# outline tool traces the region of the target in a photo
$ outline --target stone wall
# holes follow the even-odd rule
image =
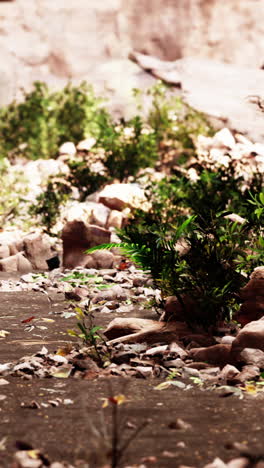
[[[195,55],[258,68],[264,63],[264,15],[264,2],[260,0],[111,0],[17,0],[9,1],[0,1],[0,45],[1,49],[0,82],[0,104],[8,102],[17,95],[21,86],[28,88],[33,80],[44,80],[50,84],[58,87],[66,83],[69,79],[78,80],[85,79],[94,83],[100,91],[105,88],[115,94],[127,94],[129,88],[137,85],[140,79],[138,68],[127,61],[128,52],[133,49],[165,59],[172,60],[186,56]]]

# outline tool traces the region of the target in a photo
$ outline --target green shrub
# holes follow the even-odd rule
[[[14,224],[18,227],[17,217],[23,218],[27,219],[27,208],[24,204],[26,201],[29,190],[27,186],[27,182],[22,171],[15,170],[11,171],[11,167],[9,161],[6,159],[0,159],[0,198],[1,202],[0,207],[0,229],[3,229],[7,225]],[[27,220],[26,224],[29,226],[30,224]]]
[[[52,92],[48,89],[47,85],[41,82],[35,82],[32,92],[24,92],[24,99],[21,103],[14,102],[4,108],[0,109],[0,152],[1,156],[11,157],[17,155],[22,155],[29,159],[52,158],[57,155],[59,145],[66,141],[77,143],[87,136],[98,136],[102,130],[103,125],[100,123],[105,121],[105,110],[101,108],[102,100],[95,97],[92,87],[84,83],[76,87],[70,84],[60,91]]]
[[[212,127],[203,113],[197,111],[190,106],[179,96],[175,95],[175,90],[171,90],[170,86],[158,81],[155,85],[148,89],[145,97],[142,91],[135,89],[134,94],[139,101],[139,109],[143,108],[142,101],[147,98],[151,100],[146,113],[145,111],[145,118],[147,123],[153,130],[156,136],[159,146],[159,158],[161,163],[169,164],[178,163],[183,163],[191,157],[195,155],[195,143],[198,135],[212,136],[214,132]]]
[[[56,177],[49,179],[46,189],[37,198],[36,202],[30,206],[30,214],[40,217],[41,223],[44,226],[47,233],[52,234],[52,229],[58,220],[60,207],[67,201],[71,193],[71,188],[68,182],[62,178]]]
[[[205,167],[200,163],[195,166],[198,178],[194,181],[180,172],[149,188],[148,195],[152,205],[150,212],[137,211],[124,229],[119,232],[121,246],[126,254],[144,269],[149,270],[157,287],[161,289],[164,298],[170,295],[176,295],[182,306],[186,321],[191,325],[197,323],[207,328],[222,320],[229,319],[238,307],[238,292],[248,279],[248,274],[257,266],[263,264],[264,254],[263,222],[264,218],[264,192],[255,193],[258,186],[259,174],[255,175],[247,190],[252,195],[246,200],[242,177],[234,177],[234,168],[232,163],[227,167],[222,167],[218,169]],[[229,216],[236,208],[235,214],[243,214],[247,219],[241,223],[230,220]],[[193,307],[187,307],[191,300]]]

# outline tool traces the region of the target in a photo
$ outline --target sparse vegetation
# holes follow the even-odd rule
[[[223,320],[230,320],[239,306],[238,291],[248,281],[248,274],[257,266],[263,264],[264,257],[263,218],[263,206],[264,194],[260,184],[259,174],[253,174],[251,181],[245,191],[242,177],[235,177],[233,164],[215,169],[201,163],[195,164],[196,180],[191,180],[187,171],[184,176],[181,171],[149,187],[148,197],[152,207],[148,212],[137,210],[129,222],[118,234],[122,241],[119,245],[127,255],[144,269],[150,271],[157,287],[161,289],[163,297],[175,295],[181,304],[186,321],[191,325],[197,323],[207,328]],[[232,217],[232,213],[243,214],[239,221]],[[98,247],[106,248],[106,245]],[[112,244],[108,247],[113,248]]]

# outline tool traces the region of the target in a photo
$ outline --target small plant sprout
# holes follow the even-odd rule
[[[131,426],[132,427],[127,418],[124,409],[124,405],[129,401],[124,393],[127,382],[123,383],[122,393],[115,394],[112,384],[108,382],[109,388],[109,392],[108,396],[102,399],[103,401],[101,416],[101,424],[99,428],[92,424],[90,428],[93,436],[93,443],[97,453],[100,451],[102,454],[102,447],[106,456],[107,462],[110,463],[111,468],[118,468],[123,460],[125,453],[132,442],[147,425],[150,421],[146,420],[137,426],[133,426],[132,432],[126,436],[126,433]]]
[[[75,307],[76,316],[77,320],[77,326],[80,331],[68,330],[68,334],[80,338],[83,342],[83,343],[89,347],[93,348],[100,366],[103,366],[103,356],[99,346],[100,341],[105,343],[102,337],[99,333],[102,327],[94,325],[94,317],[90,306],[90,302],[88,302],[87,306],[83,309],[79,307]]]

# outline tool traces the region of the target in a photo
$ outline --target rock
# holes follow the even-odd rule
[[[264,314],[264,297],[259,297],[254,298],[255,299],[251,301],[247,301],[243,304],[241,306],[235,317],[235,320],[243,326],[244,326],[253,321],[255,321],[261,318]]]
[[[161,355],[163,356],[168,349],[168,345],[163,345],[161,346],[156,346],[147,350],[146,349],[145,355],[148,356],[154,356]]]
[[[240,291],[240,298],[244,301],[235,317],[238,322],[243,326],[252,321],[260,319],[264,314],[264,267],[257,267],[253,272],[250,277],[250,281]]]
[[[214,135],[212,143],[214,147],[222,147],[232,149],[236,144],[235,138],[234,138],[232,134],[228,128],[223,128]]]
[[[219,380],[221,380],[227,383],[228,384],[233,382],[240,372],[235,366],[228,364],[222,368],[222,369],[219,375]]]
[[[255,268],[250,276],[250,279],[255,280],[260,279],[264,279],[264,266],[260,266]]]
[[[33,267],[30,261],[26,258],[22,252],[18,252],[16,255],[17,261],[17,271],[23,274],[25,274],[31,272],[33,269]]]
[[[188,423],[180,418],[176,418],[176,420],[171,422],[168,424],[168,428],[174,430],[184,430],[184,431],[188,430],[192,428],[192,425],[189,423]]]
[[[242,383],[249,381],[259,376],[260,372],[259,368],[257,366],[251,365],[245,365],[247,366],[243,366],[242,371],[238,374],[236,378],[237,382]]]
[[[17,271],[23,274],[31,272],[33,269],[31,262],[26,258],[22,252],[19,252],[16,254],[8,257],[4,259],[0,260],[0,271],[3,271],[11,273],[13,272],[17,272]]]
[[[253,301],[256,297],[257,296],[264,297],[264,279],[260,278],[252,278],[254,279],[250,279],[250,280],[245,287],[240,290],[240,296],[243,301]]]
[[[196,369],[202,371],[208,371],[209,374],[213,373],[216,368],[218,374],[220,372],[220,368],[216,367],[218,368],[213,367],[209,364],[204,362],[192,362],[188,364],[185,364],[185,367],[190,367],[194,369]]]
[[[111,340],[110,343],[114,344],[117,343],[143,343],[145,342],[150,344],[160,342],[170,343],[182,338],[189,330],[188,326],[184,323],[180,322],[172,322],[168,323],[162,322],[157,322],[153,320],[133,318],[117,318],[112,321],[104,332],[107,338]]]
[[[134,288],[135,287],[138,287],[145,286],[147,281],[147,278],[146,278],[142,276],[138,276],[132,279]]]
[[[51,245],[48,235],[44,234],[33,233],[28,235],[23,239],[24,249],[26,255],[28,259],[31,263],[34,268],[40,270],[47,270],[48,266],[46,260],[52,256]]]
[[[127,299],[127,295],[125,291],[118,285],[116,285],[105,291],[101,291],[93,297],[92,302],[93,303],[95,304],[102,301],[113,301],[118,299],[120,301],[125,300]]]
[[[184,361],[183,361],[179,358],[176,359],[164,361],[164,363],[163,363],[165,368],[175,367],[178,368],[183,368],[184,364],[185,365]]]
[[[245,348],[240,352],[238,360],[239,362],[243,362],[246,364],[252,364],[260,368],[260,369],[264,369],[264,352],[259,349]]]
[[[184,366],[183,369],[183,373],[182,377],[184,378],[189,377],[195,377],[200,378],[200,374],[198,370],[192,367],[188,367]]]
[[[233,336],[228,335],[224,336],[221,340],[221,343],[224,344],[226,344],[231,345],[232,343],[235,339],[235,337]]]
[[[226,468],[227,466],[220,458],[216,457],[213,461],[213,462],[210,463],[205,465],[204,468]]]
[[[195,343],[197,345],[194,347],[206,347],[211,346],[216,344],[214,337],[210,336],[210,335],[194,333],[189,333],[191,334],[186,334],[186,335],[183,340],[184,344],[187,345],[188,343],[188,349],[192,349],[191,343]]]
[[[6,258],[10,256],[10,249],[8,245],[4,244],[5,245],[0,245],[0,259],[2,259]]]
[[[99,196],[99,201],[113,210],[121,211],[125,208],[136,208],[142,207],[143,202],[146,202],[146,198],[143,191],[138,184],[126,184],[116,183],[104,187]]]
[[[138,377],[142,377],[147,378],[153,376],[153,367],[151,366],[136,366],[137,375]]]
[[[93,256],[88,254],[87,256],[86,254],[85,264],[85,268],[90,269],[97,269],[97,265],[96,261]],[[83,263],[80,260],[79,264]]]
[[[175,355],[183,360],[187,358],[188,354],[184,349],[175,342],[172,342],[169,346],[169,350],[170,354],[175,354]]]
[[[11,273],[16,272],[17,270],[17,256],[15,255],[5,258],[0,260],[0,271]]]
[[[66,291],[65,294],[65,298],[68,300],[80,301],[84,299],[89,296],[89,291],[87,288],[83,287],[76,287],[71,291]]]
[[[110,269],[112,268],[115,257],[112,252],[111,252],[107,250],[99,250],[92,253],[93,260],[95,261],[96,267],[98,269]]]
[[[258,349],[264,351],[264,320],[259,320],[250,322],[241,329],[232,344],[232,354],[236,356],[245,348],[249,348]]]
[[[258,103],[253,101],[249,97],[250,95],[259,96],[263,96],[263,70],[259,70],[236,66],[232,64],[198,57],[185,57],[173,62],[167,62],[136,52],[134,52],[129,56],[144,69],[151,73],[156,77],[168,83],[180,88],[187,103],[202,112],[217,119],[228,122],[228,127],[250,136],[254,140],[262,142],[264,137],[263,122],[263,117],[259,109]],[[230,137],[227,141],[232,144]]]
[[[217,364],[221,366],[225,366],[231,360],[230,356],[231,346],[227,344],[215,344],[217,345],[210,346],[206,348],[197,348],[189,350],[189,357],[197,361],[204,361],[213,364]]]
[[[121,229],[123,224],[124,218],[124,217],[123,213],[117,210],[111,210],[108,218],[107,225],[106,227],[108,228],[113,227],[111,228]]]
[[[62,215],[64,220],[69,222],[76,221],[82,221],[88,224],[94,224],[102,227],[106,226],[110,211],[110,209],[100,203],[93,201],[88,200],[84,202],[78,202],[74,201],[64,209]]]
[[[204,363],[203,362],[204,368],[199,369],[200,371],[200,373],[203,378],[210,377],[212,378],[218,376],[220,372],[220,367],[210,367],[209,363],[208,365],[207,363],[207,367],[205,367],[206,364]],[[190,364],[193,368],[197,368],[195,367],[195,363]],[[201,365],[203,363],[198,363]]]
[[[230,468],[248,468],[249,463],[249,459],[246,457],[238,457],[231,460],[227,463],[227,467]],[[255,468],[257,468],[256,465]]]
[[[164,312],[161,317],[161,320],[168,321],[168,320],[185,321],[188,316],[195,314],[195,305],[193,301],[187,296],[182,297],[184,308],[176,296],[170,296],[166,298],[164,308]]]
[[[63,266],[67,268],[74,268],[77,266],[81,266],[88,265],[87,255],[83,252],[89,248],[104,243],[110,243],[110,232],[102,227],[86,224],[82,221],[67,222],[62,231],[63,251]],[[90,264],[87,268],[93,268]]]
[[[59,155],[68,155],[72,157],[76,154],[76,148],[74,143],[70,142],[64,142],[59,148]]]
[[[100,203],[95,203],[89,202],[91,206],[91,204],[93,204],[93,208],[91,212],[91,216],[89,222],[91,224],[95,224],[95,225],[108,228],[108,221],[110,213],[111,213],[109,208],[104,205]]]
[[[79,142],[77,146],[77,150],[80,152],[89,152],[91,148],[95,145],[96,141],[95,138],[91,137],[90,138],[86,138],[86,139]]]
[[[121,301],[123,301],[127,300],[128,297],[126,292],[122,287],[118,285],[114,285],[111,289],[115,294],[117,299]]]

